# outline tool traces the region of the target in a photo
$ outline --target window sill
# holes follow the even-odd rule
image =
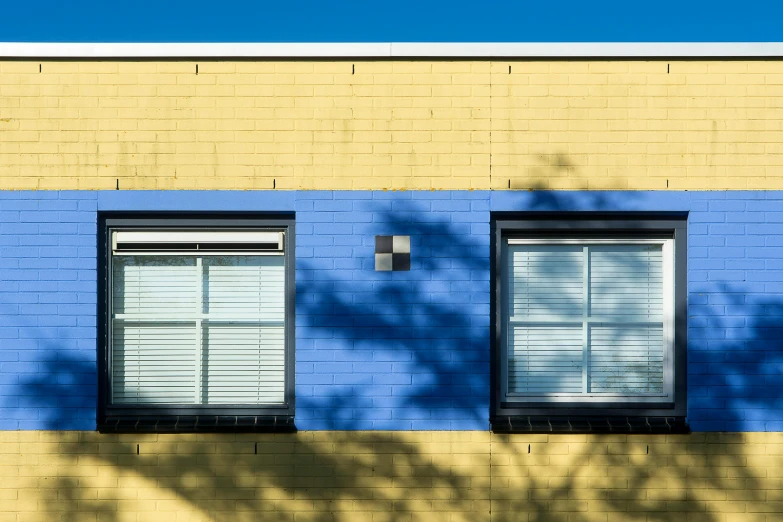
[[[591,416],[587,417],[569,416],[506,416],[491,417],[491,428],[494,433],[572,433],[655,434],[686,434],[691,432],[685,417],[655,417],[633,416],[624,417],[612,416]]]
[[[293,416],[236,416],[193,415],[189,416],[109,416],[99,421],[97,430],[102,433],[207,433],[211,432],[246,433],[271,432],[293,433],[297,431]]]

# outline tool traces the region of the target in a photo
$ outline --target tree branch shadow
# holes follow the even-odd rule
[[[343,383],[298,383],[298,402],[303,421],[326,431],[307,431],[296,434],[141,434],[105,435],[83,432],[71,443],[52,442],[54,477],[30,477],[28,486],[38,488],[39,498],[59,520],[124,520],[145,509],[172,513],[172,520],[188,509],[184,519],[228,521],[466,520],[516,521],[669,520],[725,520],[719,502],[742,504],[747,513],[763,511],[770,502],[781,502],[781,493],[765,484],[765,471],[781,458],[754,455],[747,436],[700,433],[689,435],[494,435],[487,433],[489,411],[489,302],[453,302],[454,290],[474,286],[476,295],[489,295],[489,236],[467,232],[446,216],[432,221],[417,221],[417,202],[374,207],[376,233],[411,234],[415,268],[409,273],[380,275],[372,271],[371,244],[362,244],[361,278],[354,280],[319,268],[317,262],[299,259],[297,335],[302,340],[326,340],[323,349],[339,351],[357,367],[368,363],[371,370]],[[742,287],[711,287],[712,293],[728,296],[747,320],[737,338],[726,337],[732,318],[701,313],[706,325],[694,324],[690,335],[689,354],[698,365],[721,366],[722,382],[691,384],[690,395],[697,422],[718,414],[724,427],[739,428],[752,410],[779,409],[783,403],[779,373],[783,359],[783,300],[770,298],[749,300]],[[51,431],[78,428],[84,424],[68,412],[94,412],[97,386],[95,356],[34,325],[20,325],[32,338],[49,338],[43,351],[53,356],[36,362],[39,371],[22,375],[13,390],[19,407],[43,412],[41,420]],[[530,209],[574,209],[569,195],[536,191]],[[382,383],[383,367],[388,375],[407,376],[403,382],[388,381],[390,396],[384,401],[363,388]],[[394,431],[401,421],[378,415],[392,410],[407,412],[406,424],[426,431]],[[597,193],[590,206],[611,211],[610,202]],[[318,361],[304,359],[297,376]],[[1,351],[22,350],[6,339]],[[476,432],[449,432],[467,423]],[[723,339],[712,339],[708,331],[724,332]],[[743,357],[743,352],[760,351],[763,356]],[[386,420],[392,431],[365,431],[383,427]],[[451,274],[468,274],[467,278],[451,280]]]

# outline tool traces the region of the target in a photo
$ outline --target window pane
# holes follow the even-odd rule
[[[212,404],[278,404],[284,402],[284,326],[238,325],[211,325],[204,327],[203,344],[202,402]]]
[[[173,316],[191,316],[198,312],[197,303],[197,293],[199,276],[195,257],[153,256],[115,256],[113,260],[112,284],[113,314],[137,314]]]
[[[509,247],[509,314],[512,319],[526,320],[547,319],[554,317],[581,317],[583,313],[584,292],[583,277],[583,250],[581,246],[537,245],[516,245]]]
[[[625,395],[663,393],[663,329],[661,324],[648,326],[612,325],[601,324],[590,327],[590,379],[591,391],[598,393],[615,393]]]
[[[625,245],[591,246],[589,250],[590,262],[590,316],[595,317],[613,316],[618,318],[631,318],[661,321],[663,313],[663,266],[662,245]]]
[[[544,326],[517,326],[509,329],[509,364],[508,387],[510,393],[528,394],[579,393],[583,390],[583,332],[582,325],[553,324]]]
[[[176,324],[146,323],[128,324],[122,321],[115,321],[113,327],[112,364],[112,398],[114,403],[194,403],[196,398],[194,377],[195,365],[196,331],[193,324]]]
[[[285,293],[284,289],[285,281],[284,258],[280,256],[216,256],[204,258],[204,312],[209,314],[210,319],[247,319],[282,322],[285,314],[284,301]]]

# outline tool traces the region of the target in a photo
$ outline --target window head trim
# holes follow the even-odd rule
[[[228,253],[241,252],[245,255],[274,254],[283,255],[285,231],[251,231],[230,229],[218,230],[204,230],[170,229],[124,229],[112,230],[112,255],[160,255],[186,253],[198,253],[202,255],[224,255]]]

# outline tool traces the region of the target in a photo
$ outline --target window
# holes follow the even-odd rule
[[[602,218],[584,215],[564,217],[547,216],[526,220],[495,220],[496,332],[493,428],[504,430],[564,430],[651,431],[657,429],[683,429],[685,413],[685,302],[686,220],[673,217],[609,216]]]
[[[293,428],[293,320],[293,267],[291,262],[293,222],[288,220],[218,219],[155,220],[107,217],[103,222],[105,318],[103,329],[100,430],[135,430],[168,431],[287,429]]]

